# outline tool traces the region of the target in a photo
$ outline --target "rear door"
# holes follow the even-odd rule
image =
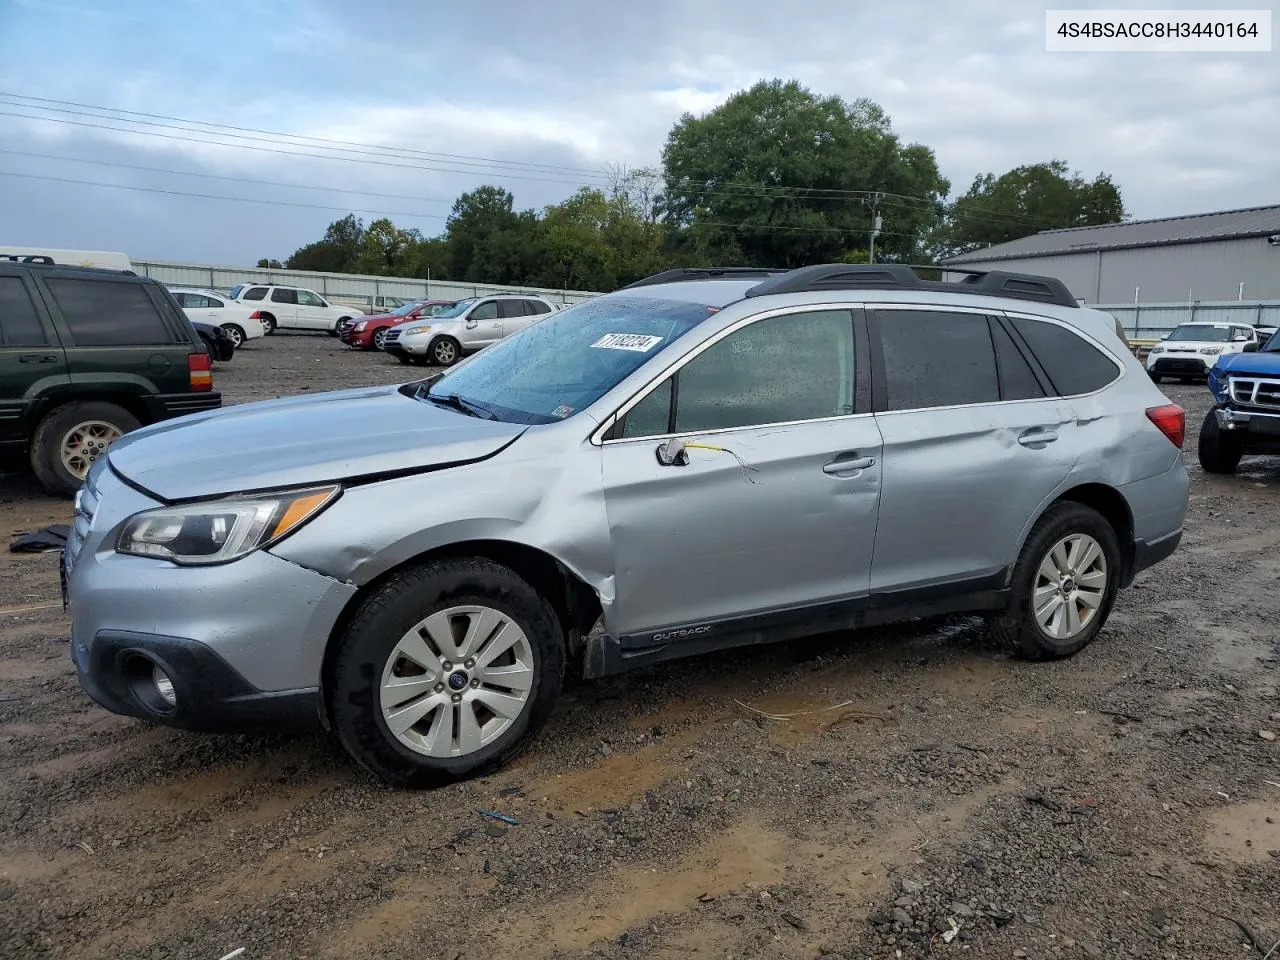
[[[267,308],[276,319],[278,327],[297,328],[302,327],[298,312],[296,291],[289,288],[278,288],[271,288],[268,298]]]
[[[28,417],[38,397],[70,385],[66,357],[55,330],[46,313],[35,285],[22,271],[0,265],[0,444],[15,443],[24,440],[32,425]]]
[[[527,300],[510,298],[499,301],[499,313],[502,321],[501,336],[505,338],[526,328],[533,319],[531,304]]]
[[[191,319],[218,325],[222,320],[221,305],[211,297],[201,294],[186,292],[174,292],[175,298]]]
[[[945,583],[983,590],[999,579],[1016,557],[1025,524],[1068,475],[1076,456],[1076,429],[1071,405],[1055,396],[1024,347],[1017,343],[1002,322],[982,311],[883,305],[867,310],[872,341],[873,401],[883,441],[883,489],[871,576],[872,592],[911,591]]]
[[[126,276],[97,276],[53,271],[41,273],[36,282],[43,287],[65,351],[70,378],[77,390],[126,390],[142,395],[187,393],[191,390],[187,354],[201,350],[191,341],[186,320],[163,298],[160,289]]]
[[[490,299],[482,301],[472,307],[466,316],[463,324],[462,339],[464,350],[475,350],[491,344],[502,338],[503,321],[499,315],[499,301]]]

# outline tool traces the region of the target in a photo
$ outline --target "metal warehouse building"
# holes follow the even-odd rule
[[[1013,241],[960,255],[942,262],[968,268],[1018,271],[1053,276],[1063,281],[1077,298],[1092,304],[1160,303],[1280,299],[1280,209],[1279,205],[1196,215],[1046,231]]]

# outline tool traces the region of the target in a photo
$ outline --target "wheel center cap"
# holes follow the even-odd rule
[[[1064,595],[1068,595],[1075,590],[1075,583],[1073,579],[1068,578],[1062,582],[1061,589]]]
[[[454,672],[449,675],[447,682],[450,688],[455,691],[464,689],[467,686],[469,679],[466,673],[460,670]]]

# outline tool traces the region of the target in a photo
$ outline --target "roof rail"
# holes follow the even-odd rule
[[[750,267],[724,267],[722,268],[679,268],[665,271],[636,281],[619,289],[628,289],[652,285],[686,281],[725,280],[775,277],[787,273],[785,269]]]
[[[100,275],[131,276],[136,277],[140,275],[133,270],[108,267],[84,266],[73,264],[65,264],[38,262],[21,262],[19,265],[50,271],[70,271]]]
[[[1038,302],[1077,308],[1079,303],[1062,281],[1052,277],[997,271],[984,271],[944,266],[911,266],[903,264],[823,264],[796,269],[758,284],[745,293],[749,297],[788,293],[845,290],[904,290],[959,293]],[[937,281],[921,279],[916,270],[966,274],[963,279],[956,281]]]

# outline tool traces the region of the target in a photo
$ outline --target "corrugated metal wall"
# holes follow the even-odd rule
[[[1260,300],[1280,299],[1280,249],[1261,237],[1119,250],[1086,251],[1012,260],[968,261],[964,267],[1044,274],[1062,279],[1075,296],[1089,303],[1134,303],[1167,303],[1195,301]]]
[[[1264,301],[1228,301],[1204,303],[1128,304],[1095,305],[1097,309],[1110,313],[1120,321],[1131,339],[1157,339],[1180,324],[1190,322],[1232,322],[1253,325],[1280,326],[1280,300]]]
[[[241,283],[276,283],[312,289],[327,298],[354,303],[361,302],[372,305],[376,297],[397,297],[407,299],[431,298],[447,300],[467,298],[491,293],[510,292],[541,294],[553,302],[571,304],[596,296],[595,292],[481,284],[301,271],[207,266],[135,259],[132,266],[136,272],[152,277],[169,286],[192,286],[224,292]]]

